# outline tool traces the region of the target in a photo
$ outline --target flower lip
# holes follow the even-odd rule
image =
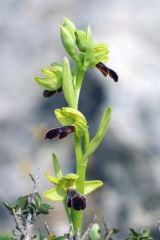
[[[57,91],[53,91],[45,90],[43,92],[43,96],[46,98],[53,96],[56,92]]]
[[[116,82],[118,82],[118,77],[117,73],[113,70],[109,68],[104,64],[102,62],[98,62],[100,63],[96,64],[96,66],[106,78],[107,74],[108,75]]]
[[[69,190],[68,188],[67,195],[67,205],[69,208],[73,208],[73,209],[78,211],[83,210],[86,208],[86,201],[85,197],[78,193],[78,191],[77,193],[75,189],[70,188]]]
[[[50,129],[47,133],[46,132],[45,139],[55,139],[57,138],[62,139],[69,135],[71,133],[75,131],[75,127],[71,125],[66,126],[57,128]]]
[[[60,88],[54,91],[44,90],[43,92],[43,96],[46,98],[50,97],[57,93],[57,92],[60,93],[62,92],[62,87],[60,87]]]
[[[75,194],[71,201],[71,207],[76,210],[79,211],[80,210],[84,210],[86,207],[86,201],[85,197],[80,195],[81,194]]]

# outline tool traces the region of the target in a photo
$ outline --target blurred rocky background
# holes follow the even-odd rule
[[[140,228],[151,227],[156,240],[160,238],[157,221],[160,217],[160,149],[159,145],[160,127],[160,84],[158,83],[160,74],[160,34],[159,30],[160,14],[160,0],[101,0],[97,1],[75,0],[0,0],[0,133],[0,200],[12,202],[20,195],[26,194],[33,189],[28,173],[36,174],[40,167],[40,192],[52,186],[45,180],[44,172],[52,172],[51,153],[55,152],[60,160],[65,173],[74,170],[74,157],[71,136],[65,140],[49,142],[43,141],[43,136],[46,129],[58,126],[52,111],[56,107],[65,106],[65,101],[61,94],[49,99],[44,99],[40,88],[34,84],[33,77],[40,74],[40,67],[48,67],[50,63],[54,61],[61,62],[65,53],[60,40],[59,31],[59,26],[64,15],[73,20],[78,28],[85,28],[89,22],[95,40],[107,42],[110,49],[110,59],[107,65],[117,71],[119,75],[119,82],[115,83],[110,79],[103,78],[101,74],[95,70],[91,70],[87,74],[81,97],[80,108],[87,117],[92,135],[94,134],[105,105],[111,105],[113,112],[109,130],[99,149],[91,158],[88,173],[88,179],[103,179],[106,185],[87,198],[87,223],[91,220],[94,214],[98,215],[99,223],[103,216],[109,226],[121,228],[120,237],[127,235],[129,226]],[[53,231],[57,233],[62,233],[68,230],[61,203],[52,203],[56,208],[51,216],[46,218]],[[13,229],[14,223],[5,208],[0,203],[0,233]]]

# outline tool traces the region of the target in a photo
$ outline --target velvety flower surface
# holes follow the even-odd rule
[[[48,139],[54,139],[59,138],[57,139],[62,139],[69,135],[70,134],[75,131],[75,127],[71,125],[67,126],[56,128],[51,129],[46,133],[45,138]]]
[[[98,62],[100,63],[96,64],[96,66],[104,76],[110,75],[109,76],[116,82],[118,82],[118,77],[117,73],[113,70],[109,68],[104,64],[102,62]]]
[[[68,189],[67,194],[67,206],[74,209],[75,210],[79,211],[80,210],[84,210],[86,207],[86,201],[85,197],[77,192],[75,191],[77,190],[70,188],[72,189]]]
[[[58,93],[62,92],[62,87],[60,87],[60,88],[54,91],[44,90],[43,92],[43,96],[47,98],[52,96],[58,92]]]

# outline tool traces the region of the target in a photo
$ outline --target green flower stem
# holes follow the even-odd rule
[[[82,163],[83,156],[81,144],[81,139],[76,137],[76,134],[74,138],[75,148],[76,155],[77,167],[77,173],[79,176],[79,178],[77,182],[77,191],[83,195],[84,193],[84,185],[86,174],[86,172],[87,164],[83,164]],[[74,220],[73,218],[74,233],[75,235],[79,233],[81,234],[82,230],[83,218],[83,211],[75,211],[74,209]],[[87,130],[86,132],[83,139],[84,143],[84,150],[86,150],[88,146],[89,142],[89,133]],[[87,161],[85,162],[87,163]]]
[[[77,76],[76,87],[76,107],[78,108],[79,97],[81,88],[83,81],[85,72],[81,67],[81,70],[80,68]]]
[[[74,144],[76,159],[76,161],[77,165],[76,163],[77,169],[77,173],[78,171],[78,167],[80,164],[81,160],[83,156],[81,143],[81,139],[75,135],[77,134],[75,132],[74,137]]]
[[[69,209],[66,203],[66,199],[64,201],[63,200],[64,206],[68,220],[71,225],[73,225],[73,222],[72,215],[70,207]]]
[[[90,138],[89,134],[89,130],[88,132],[87,130],[84,136],[84,152],[86,152],[89,145]]]
[[[83,157],[81,142],[81,139],[74,134],[74,145],[76,157],[76,169],[78,175],[79,173],[79,168],[81,161]],[[74,235],[78,235],[76,234],[81,233],[82,227],[83,218],[83,214],[82,211],[77,211],[73,210],[73,223]]]

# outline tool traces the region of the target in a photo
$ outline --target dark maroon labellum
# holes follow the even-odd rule
[[[96,64],[96,66],[101,72],[104,76],[110,75],[109,76],[116,82],[118,82],[118,77],[117,73],[113,70],[109,68],[104,64],[102,62],[98,62],[100,63]]]
[[[86,198],[85,200],[84,196],[82,196],[79,194],[75,194],[71,201],[71,207],[76,210],[79,211],[80,210],[84,210],[86,207]]]
[[[58,93],[62,92],[62,87],[60,87],[60,88],[54,91],[44,90],[43,92],[43,96],[47,98],[52,96],[58,92]]]
[[[47,139],[53,139],[57,138],[62,139],[69,135],[71,133],[75,131],[75,127],[71,125],[72,126],[65,126],[63,127],[50,129],[46,134],[45,137]]]
[[[52,91],[44,90],[43,92],[43,96],[47,98],[53,96],[56,92],[57,91]]]
[[[69,189],[67,193],[67,206],[74,209],[75,210],[79,211],[80,210],[84,210],[86,207],[86,201],[85,197],[78,193],[77,193],[75,189]]]

